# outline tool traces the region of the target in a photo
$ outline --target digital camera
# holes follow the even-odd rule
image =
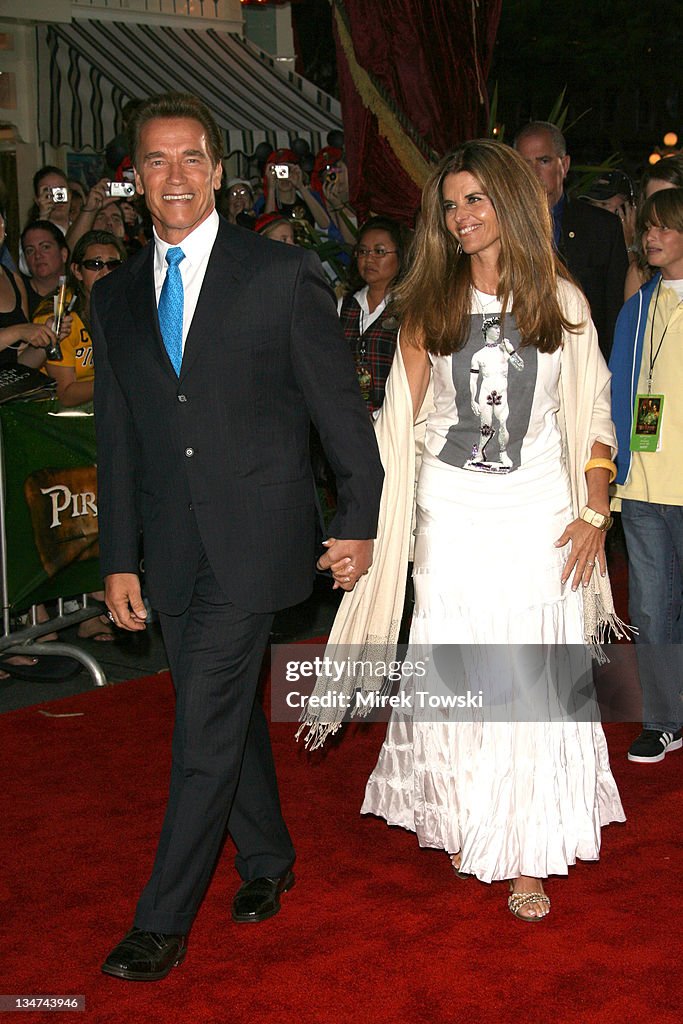
[[[50,189],[51,197],[53,203],[65,203],[69,200],[67,187],[54,187]]]
[[[135,195],[135,188],[133,184],[129,182],[108,181],[106,190],[108,197],[124,198],[128,199]]]
[[[275,174],[278,179],[285,179],[289,178],[289,166],[286,164],[274,164]]]

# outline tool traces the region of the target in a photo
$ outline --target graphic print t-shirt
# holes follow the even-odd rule
[[[539,466],[548,461],[559,462],[562,439],[556,421],[559,402],[560,349],[551,354],[540,354],[534,346],[523,347],[512,312],[502,315],[500,304],[495,297],[475,291],[468,340],[464,348],[448,356],[432,356],[435,411],[429,416],[425,445],[427,452],[440,461],[462,471],[504,476],[523,467]]]

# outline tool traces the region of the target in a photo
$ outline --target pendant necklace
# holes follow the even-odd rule
[[[367,340],[365,337],[365,321],[366,315],[364,309],[360,306],[359,327],[359,334],[358,347],[356,357],[356,371],[359,385],[362,397],[367,402],[370,400],[374,383],[371,369],[367,361]]]

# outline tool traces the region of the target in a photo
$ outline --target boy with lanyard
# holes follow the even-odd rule
[[[640,213],[638,227],[649,264],[658,272],[624,305],[617,322],[610,366],[612,373],[612,409],[619,445],[614,509],[620,508],[629,557],[629,611],[632,624],[637,628],[638,659],[643,697],[643,731],[629,748],[628,760],[652,764],[663,760],[667,752],[681,748],[683,668],[683,470],[681,455],[683,440],[683,358],[683,188],[659,191],[646,201]]]

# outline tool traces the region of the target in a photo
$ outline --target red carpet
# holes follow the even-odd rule
[[[384,726],[353,726],[321,756],[310,756],[294,743],[292,725],[275,725],[273,735],[285,812],[298,850],[297,883],[277,917],[254,927],[233,925],[229,917],[230,901],[238,882],[227,847],[192,933],[186,963],[159,984],[130,984],[100,975],[99,963],[129,925],[138,892],[147,878],[164,807],[173,700],[167,675],[127,683],[0,716],[0,748],[3,754],[3,866],[0,894],[4,933],[0,990],[8,994],[86,995],[86,1014],[60,1014],[57,1019],[135,1024],[218,1024],[254,1021],[278,1024],[374,1024],[526,1022],[533,1024],[632,1024],[643,1019],[668,1024],[679,1021],[681,880],[680,807],[682,754],[675,753],[659,766],[628,765],[624,755],[636,726],[609,726],[608,741],[629,822],[604,829],[602,862],[571,868],[569,878],[548,883],[554,906],[549,920],[536,927],[515,921],[506,909],[504,886],[454,880],[444,853],[419,849],[414,836],[358,814],[365,782],[382,740]],[[78,717],[44,717],[40,709],[62,714],[79,711]],[[55,1021],[55,1014],[31,1013],[27,1019]]]

